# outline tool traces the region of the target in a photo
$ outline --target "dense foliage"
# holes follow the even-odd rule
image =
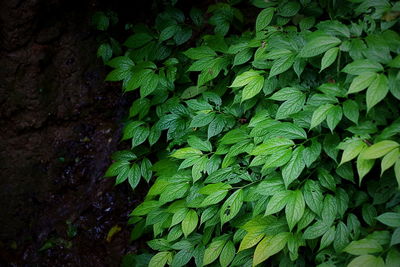
[[[400,266],[400,150],[400,121],[399,117],[400,81],[400,3],[383,0],[251,1],[232,1],[211,5],[205,12],[194,7],[186,14],[171,6],[157,16],[154,27],[146,25],[126,25],[131,34],[121,47],[114,39],[101,45],[99,55],[113,69],[107,76],[107,81],[121,81],[124,92],[136,91],[137,98],[132,104],[122,139],[131,142],[131,149],[117,152],[105,176],[116,176],[116,184],[127,181],[134,190],[142,178],[152,185],[144,201],[132,211],[130,223],[134,225],[131,239],[136,240],[144,234],[151,239],[147,243],[153,253],[132,256],[135,266],[223,266],[254,266],[263,264],[278,266]],[[114,18],[100,12],[95,18],[99,29],[105,30]]]

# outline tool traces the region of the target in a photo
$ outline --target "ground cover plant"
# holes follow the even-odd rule
[[[149,183],[151,187],[142,203],[132,211],[129,223],[133,225],[132,240],[146,238],[148,251],[130,258],[136,266],[335,266],[400,266],[400,218],[400,137],[399,101],[400,97],[400,2],[380,0],[322,1],[249,1],[231,0],[209,5],[206,9],[193,8],[186,13],[178,9],[174,0],[157,16],[154,25],[126,25],[130,35],[121,45],[111,38],[100,46],[99,55],[112,69],[105,80],[120,81],[124,92],[138,95],[129,112],[129,118],[124,127],[122,140],[130,144],[132,149],[116,152],[105,176],[116,177],[116,185],[127,181],[134,190],[141,183]],[[99,12],[95,20],[100,29],[105,30],[114,18]]]

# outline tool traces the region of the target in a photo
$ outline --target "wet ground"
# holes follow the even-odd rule
[[[106,71],[96,56],[98,32],[89,27],[90,16],[95,11],[109,5],[111,1],[39,0],[2,0],[0,4],[0,197],[0,266],[118,266],[123,255],[136,249],[135,244],[129,244],[130,231],[126,224],[129,213],[141,198],[124,185],[113,187],[113,181],[102,179],[103,174],[110,162],[110,155],[119,145],[120,126],[131,99],[121,96],[119,85],[103,83]],[[112,228],[120,230],[107,240],[107,235]]]

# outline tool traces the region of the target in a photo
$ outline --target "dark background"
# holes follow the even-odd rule
[[[131,99],[122,96],[119,85],[105,83],[104,78],[107,71],[96,57],[99,33],[89,25],[94,11],[111,9],[119,14],[121,29],[125,21],[136,22],[149,20],[154,12],[151,1],[93,0],[0,0],[0,266],[118,266],[123,255],[136,250],[136,246],[129,243],[130,228],[126,225],[129,213],[140,198],[125,185],[114,187],[113,181],[101,178],[110,162],[110,155],[119,145],[121,121],[129,107]],[[117,224],[122,229],[108,242],[106,238],[108,231]],[[46,242],[50,248],[38,251]]]

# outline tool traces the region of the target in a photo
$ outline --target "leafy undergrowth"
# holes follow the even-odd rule
[[[129,223],[133,225],[132,241],[144,235],[151,252],[127,256],[134,266],[257,266],[400,266],[400,218],[400,154],[399,150],[400,48],[399,24],[400,2],[382,1],[267,1],[255,0],[249,2],[234,0],[209,6],[206,11],[193,8],[186,14],[171,6],[157,16],[154,26],[142,25],[126,25],[131,34],[121,46],[113,39],[99,47],[99,55],[113,69],[107,76],[107,81],[121,81],[124,92],[136,91],[138,97],[132,104],[122,139],[131,142],[131,150],[117,152],[106,176],[116,176],[116,184],[127,181],[134,190],[141,180],[152,185],[143,202],[132,211]],[[105,30],[114,19],[100,13],[95,18],[99,29]]]

